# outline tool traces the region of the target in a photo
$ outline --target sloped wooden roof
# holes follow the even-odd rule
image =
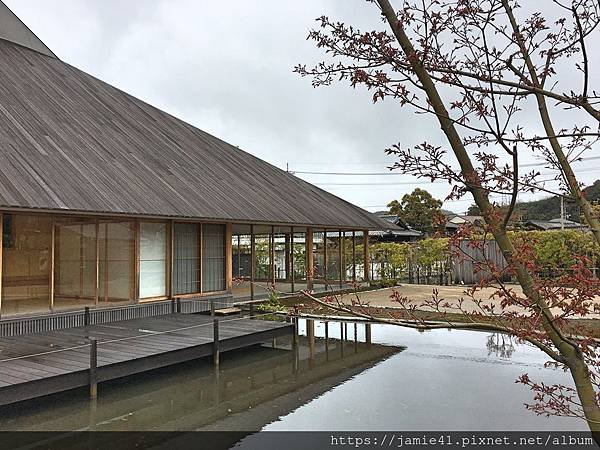
[[[375,229],[387,226],[374,215],[312,185],[255,157],[59,60],[0,39],[0,207],[89,212],[97,213],[152,216]]]

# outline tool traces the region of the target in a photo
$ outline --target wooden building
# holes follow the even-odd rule
[[[259,282],[285,292],[325,285],[326,280],[338,285],[369,277],[355,271],[369,250],[362,242],[371,230],[391,227],[375,216],[190,125],[60,60],[0,1],[0,220],[3,228],[0,237],[0,314],[3,318],[78,308],[163,301],[175,298],[203,299],[209,296],[257,298]]]

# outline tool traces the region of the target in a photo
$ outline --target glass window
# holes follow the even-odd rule
[[[255,235],[255,280],[267,281],[271,281],[271,242],[270,235],[266,234],[259,235]]]
[[[94,220],[86,219],[60,219],[55,222],[55,308],[69,308],[94,303],[96,291],[96,224]]]
[[[313,231],[313,268],[314,274],[313,276],[315,280],[325,278],[326,274],[325,261],[324,231]]]
[[[48,310],[50,306],[50,263],[52,239],[52,220],[49,216],[37,215],[17,215],[3,214],[3,239],[7,239],[3,246],[3,257],[2,274],[3,278],[2,301],[2,314],[13,314],[30,313]]]
[[[174,250],[173,287],[175,295],[181,294],[200,293],[200,225],[192,223],[176,223],[174,227]]]
[[[99,236],[100,244],[100,266],[99,301],[121,301],[134,299],[134,273],[135,267],[133,222],[122,221],[118,222],[100,222],[100,232]]]
[[[338,231],[331,232],[327,232],[327,247],[325,250],[327,253],[326,259],[327,263],[326,274],[328,281],[332,281],[331,282],[340,280],[340,235]]]
[[[142,222],[140,225],[140,298],[160,297],[166,295],[166,269],[167,247],[167,224],[156,222]]]
[[[225,255],[225,226],[221,225],[203,224],[202,241],[203,285],[203,292],[221,291],[225,289],[225,275],[224,271]]]

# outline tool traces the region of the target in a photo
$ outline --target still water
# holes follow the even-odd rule
[[[0,431],[17,430],[51,431],[96,430],[108,431],[141,430],[181,431],[186,430],[272,430],[413,430],[585,430],[584,424],[574,419],[538,417],[524,408],[523,403],[531,400],[531,391],[514,381],[520,375],[528,372],[531,378],[549,383],[569,383],[569,376],[561,371],[544,368],[545,356],[535,348],[511,342],[507,337],[477,332],[439,330],[423,333],[387,325],[371,325],[369,345],[365,325],[330,322],[326,328],[329,339],[325,340],[325,323],[314,322],[314,340],[307,337],[307,321],[300,321],[300,346],[294,351],[289,339],[223,355],[220,371],[216,373],[208,360],[197,361],[101,385],[97,402],[90,402],[82,390],[0,409]],[[340,333],[347,327],[346,340],[341,344]]]

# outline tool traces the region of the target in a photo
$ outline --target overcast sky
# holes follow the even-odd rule
[[[322,54],[305,38],[316,17],[323,14],[366,27],[370,24],[380,25],[376,10],[361,0],[233,0],[229,2],[192,0],[4,0],[9,7],[63,60],[263,159],[284,169],[288,163],[291,171],[384,172],[393,159],[385,155],[383,149],[399,141],[415,144],[439,135],[438,123],[403,109],[391,102],[372,104],[369,92],[344,86],[313,89],[308,79],[302,79],[291,71],[298,62],[310,64],[323,59]],[[337,195],[371,211],[385,209],[386,203],[416,188],[419,182],[407,175],[358,176],[297,175]],[[447,195],[447,184],[420,184],[440,199]],[[446,208],[462,213],[472,202],[470,198],[457,202],[444,204]],[[599,178],[589,163],[580,178],[584,183]],[[380,183],[375,185],[335,185],[331,183]]]

